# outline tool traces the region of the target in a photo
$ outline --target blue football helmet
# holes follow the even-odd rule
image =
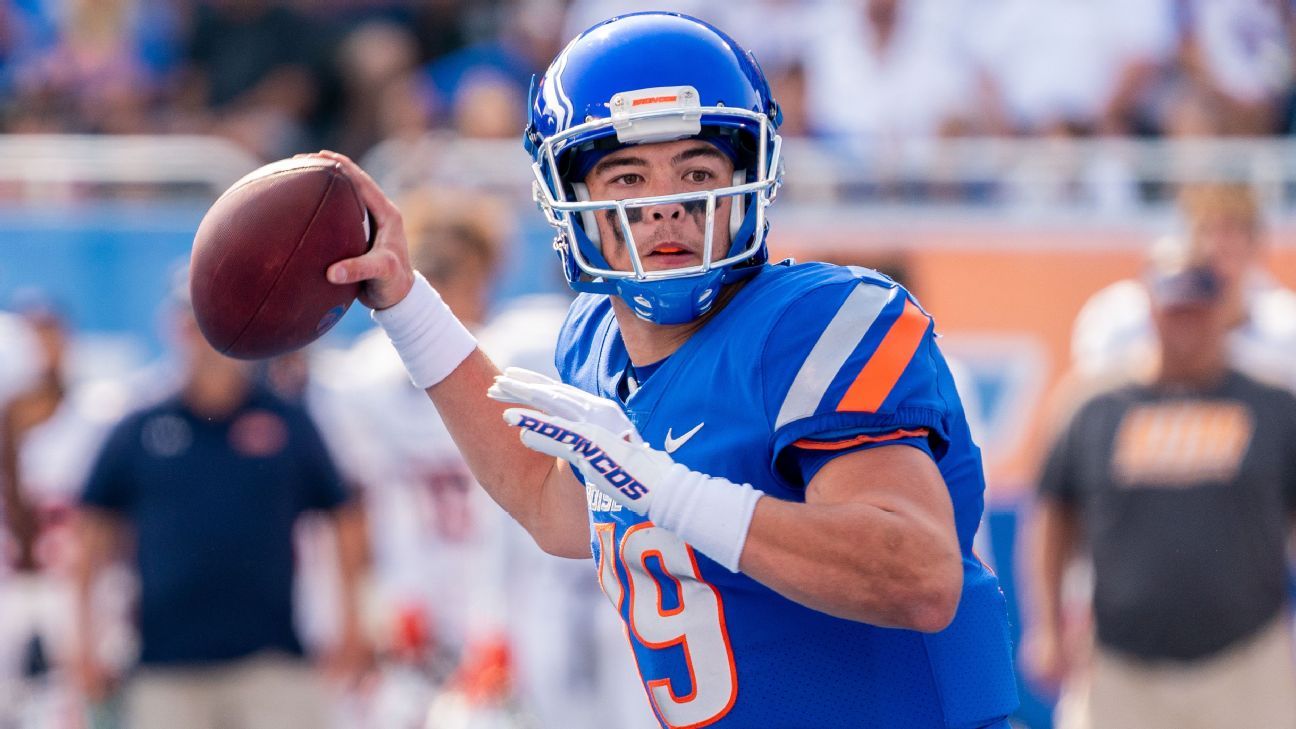
[[[782,178],[781,141],[777,133],[782,114],[754,57],[720,30],[700,20],[677,13],[649,12],[620,16],[594,26],[575,38],[557,57],[541,79],[532,83],[524,145],[533,158],[535,200],[557,232],[554,242],[570,286],[579,291],[619,295],[640,318],[662,325],[693,321],[711,308],[722,286],[755,273],[768,258],[766,207],[774,201]],[[590,200],[583,180],[593,158],[626,145],[670,141],[695,137],[711,141],[736,161],[733,184],[712,190],[618,200]],[[654,205],[692,202],[706,205],[702,264],[673,270],[645,271],[630,228],[628,209]],[[595,213],[615,210],[634,270],[614,271],[601,252]],[[718,198],[732,197],[729,240],[713,241]],[[713,246],[725,246],[725,255],[712,262]]]

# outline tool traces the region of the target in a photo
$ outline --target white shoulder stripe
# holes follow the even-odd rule
[[[855,286],[823,332],[794,378],[776,419],[775,430],[794,420],[812,415],[843,365],[897,291],[899,287],[883,287],[865,284]]]

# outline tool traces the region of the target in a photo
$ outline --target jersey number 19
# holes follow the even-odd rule
[[[681,646],[691,691],[681,696],[668,678],[643,677],[652,702],[663,721],[677,729],[706,726],[723,717],[733,706],[737,693],[737,676],[718,589],[703,579],[692,549],[672,533],[647,522],[629,527],[617,545],[613,524],[596,524],[599,547],[599,578],[602,589],[620,613],[628,589],[630,601],[626,624],[634,642],[651,651]],[[668,589],[648,566],[648,560],[656,558],[661,572],[672,584]],[[629,584],[623,584],[616,568],[617,556]],[[668,590],[677,598],[669,608],[664,605]]]

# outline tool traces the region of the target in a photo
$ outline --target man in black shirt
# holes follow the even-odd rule
[[[1225,341],[1227,326],[1217,273],[1206,264],[1181,259],[1156,262],[1148,278],[1161,359],[1155,378],[1102,393],[1082,404],[1051,449],[1040,480],[1040,497],[1034,518],[1034,611],[1022,652],[1039,678],[1058,679],[1063,671],[1061,578],[1083,535],[1094,565],[1093,614],[1096,642],[1085,702],[1092,726],[1106,729],[1234,726],[1296,727],[1296,684],[1287,596],[1285,547],[1296,502],[1296,396],[1262,384],[1228,368]]]

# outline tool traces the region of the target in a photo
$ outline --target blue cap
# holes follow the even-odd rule
[[[1175,306],[1212,303],[1218,299],[1222,288],[1222,283],[1217,272],[1209,266],[1202,264],[1176,270],[1154,271],[1148,281],[1149,290],[1154,303],[1159,306]]]

